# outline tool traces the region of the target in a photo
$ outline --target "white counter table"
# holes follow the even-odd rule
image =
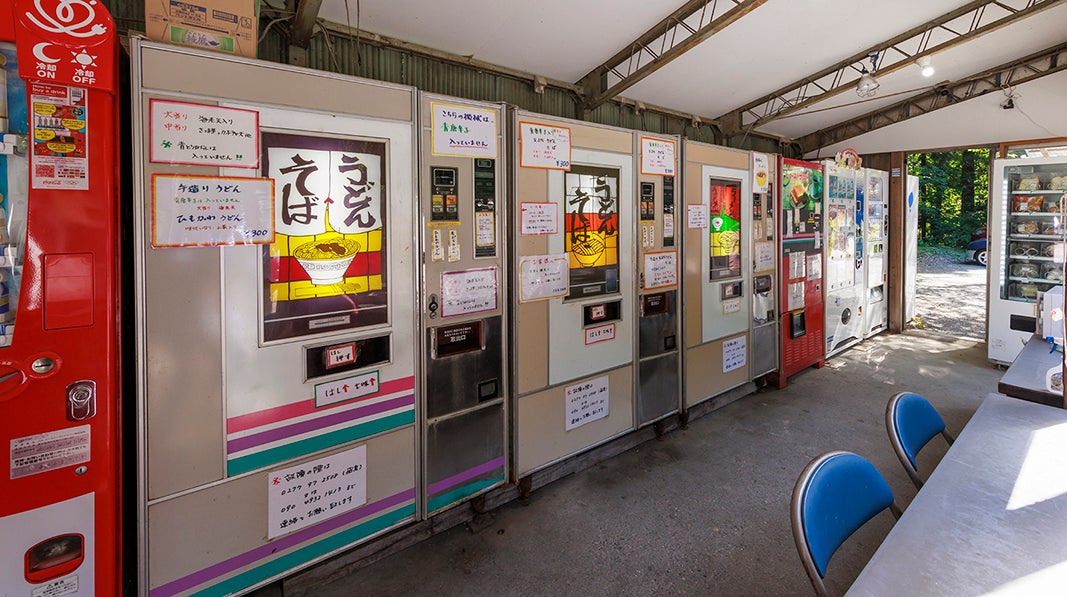
[[[1007,595],[1067,595],[1067,411],[990,393],[849,590],[848,595],[899,595],[974,596],[992,593]]]

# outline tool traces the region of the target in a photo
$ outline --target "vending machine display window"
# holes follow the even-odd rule
[[[616,169],[579,166],[574,166],[565,176],[565,250],[569,258],[570,291],[566,299],[579,299],[619,292],[619,245],[618,188],[619,173]]]
[[[269,133],[262,133],[263,175],[275,179],[275,241],[263,248],[263,342],[268,342],[322,334],[382,324],[388,321],[386,250],[386,141]]]
[[[13,44],[0,43],[0,141],[4,151],[0,152],[0,332],[0,346],[10,346],[14,333],[14,326],[22,271],[20,247],[25,245],[27,202],[29,182],[28,143],[27,137],[28,127],[26,93],[26,83],[19,77],[16,52]]]
[[[1028,166],[1014,166],[1006,168],[1003,182],[1008,199],[1006,203],[1008,212],[1003,232],[1007,250],[1000,275],[1001,285],[1000,289],[1001,299],[1029,303],[1036,302],[1038,294],[1064,282],[1063,258],[1055,251],[1056,244],[1063,243],[1066,230],[1062,203],[1067,197],[1067,165],[1061,164]]]
[[[741,183],[737,180],[711,178],[709,195],[710,251],[710,276],[709,280],[713,281],[741,276]]]

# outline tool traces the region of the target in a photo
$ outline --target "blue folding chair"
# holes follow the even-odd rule
[[[889,486],[877,469],[867,460],[853,453],[841,451],[835,451],[816,457],[803,470],[794,488],[791,504],[791,519],[794,538],[801,560],[817,594],[826,597],[828,593],[824,580],[828,561],[846,539],[873,517],[888,508],[897,520],[902,512],[895,502]]]
[[[907,473],[917,488],[921,488],[923,484],[917,470],[916,457],[921,449],[928,444],[933,437],[940,433],[951,446],[955,439],[947,431],[944,421],[935,409],[924,397],[912,392],[902,392],[893,396],[887,405],[886,412],[886,426],[893,448]]]

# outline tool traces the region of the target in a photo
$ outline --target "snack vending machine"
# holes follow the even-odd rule
[[[516,215],[513,219],[513,337],[521,339],[513,345],[513,406],[515,477],[528,484],[529,474],[634,429],[635,298],[639,297],[635,279],[634,233],[637,229],[636,217],[634,131],[514,111],[512,115],[512,198]]]
[[[865,168],[863,172],[863,247],[865,280],[863,311],[863,337],[868,338],[885,330],[888,322],[888,232],[889,222],[888,185],[889,172]]]
[[[826,232],[824,249],[825,277],[825,344],[826,356],[832,356],[859,342],[863,335],[863,316],[862,312],[864,291],[862,220],[863,215],[862,172],[842,163],[826,162],[825,167],[825,198],[824,223]]]
[[[751,377],[756,378],[778,370],[778,327],[776,287],[777,255],[775,241],[777,237],[776,220],[778,213],[776,209],[776,160],[767,154],[752,153],[753,194],[752,213],[752,228],[753,244],[752,259],[753,281],[752,304],[752,352]]]
[[[788,377],[813,365],[821,367],[824,362],[823,243],[823,165],[779,157],[779,177],[781,188],[781,210],[778,218],[781,232],[779,240],[780,288],[781,313],[779,326],[780,338],[780,367],[777,377],[777,387],[785,387]]]
[[[0,476],[0,594],[26,596],[117,595],[123,592],[121,557],[121,496],[119,412],[118,258],[119,216],[118,42],[111,17],[100,4],[57,0],[26,2],[0,1],[0,441],[8,470]]]
[[[690,141],[684,145],[686,228],[686,242],[684,276],[685,307],[684,312],[685,348],[683,361],[686,408],[719,395],[751,380],[752,267],[753,195],[752,190],[751,157],[749,152]]]
[[[680,245],[675,233],[675,208],[678,189],[676,185],[679,154],[679,139],[635,135],[640,157],[640,171],[638,175],[639,228],[638,267],[638,351],[636,417],[638,427],[658,421],[679,411],[681,402],[680,372],[681,368],[679,337],[681,316],[679,289]]]
[[[505,124],[502,106],[422,93],[420,97],[421,144],[420,148],[422,243],[422,315],[424,416],[422,423],[423,494],[428,515],[475,496],[505,482],[507,469],[506,280],[504,224],[506,220],[503,131]]]
[[[992,215],[988,226],[989,286],[988,358],[996,363],[1009,364],[1013,362],[1025,343],[1036,331],[1038,294],[1064,284],[1064,243],[1067,232],[1064,201],[1067,197],[1067,161],[1061,158],[995,159],[993,169],[993,182],[990,200]]]
[[[413,88],[135,39],[131,40],[137,360],[140,593],[155,596],[245,593],[422,516],[418,359],[419,294],[416,289],[417,97]]]

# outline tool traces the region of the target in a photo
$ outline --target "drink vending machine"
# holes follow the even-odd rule
[[[638,269],[638,351],[636,417],[638,427],[658,421],[679,411],[681,403],[680,384],[681,359],[678,338],[680,332],[679,275],[681,243],[676,235],[677,168],[680,155],[678,137],[653,137],[637,134],[634,141],[640,144],[634,149],[640,157],[640,171],[638,177],[639,224]]]
[[[432,513],[505,483],[507,470],[507,418],[506,333],[507,291],[506,241],[503,232],[506,220],[503,129],[506,125],[502,106],[421,93],[420,98],[421,143],[420,148],[422,244],[422,312],[424,417],[422,422],[423,486],[427,512]]]
[[[863,300],[864,296],[863,241],[862,172],[854,167],[859,161],[850,162],[845,158],[837,162],[829,161],[825,162],[825,206],[824,211],[825,239],[824,250],[825,278],[825,356],[832,356],[859,342],[863,336]]]
[[[686,244],[685,257],[685,354],[684,358],[686,407],[692,406],[750,381],[750,345],[752,270],[748,265],[752,261],[753,197],[751,189],[751,158],[748,152],[688,141],[685,145]]]
[[[112,19],[103,6],[91,2],[52,0],[30,2],[0,0],[0,438],[8,469],[0,478],[0,593],[14,595],[116,595],[122,593],[119,376],[118,293],[118,44]]]
[[[421,516],[417,361],[419,297],[416,287],[416,91],[412,88],[145,41],[131,39],[133,114],[137,366],[140,563],[141,592],[155,596],[240,593],[272,581]]]
[[[779,222],[781,232],[779,240],[780,286],[780,368],[776,378],[778,387],[785,387],[788,377],[813,365],[819,367],[824,363],[823,238],[823,165],[780,157],[778,166],[781,194]]]
[[[751,377],[756,378],[778,370],[778,352],[777,281],[775,277],[777,269],[776,231],[777,203],[777,160],[767,154],[752,153],[752,236],[753,240],[752,261],[753,281],[752,304],[752,362],[750,368]]]
[[[863,309],[863,337],[868,338],[885,330],[888,322],[888,256],[889,206],[888,202],[889,172],[866,168],[863,172],[863,210],[864,214],[863,227],[865,286]]]
[[[635,193],[635,144],[633,131],[547,117],[516,110],[511,115],[513,168],[514,225],[513,234],[513,338],[523,338],[513,346],[515,471],[516,479],[634,429],[634,353],[635,347],[634,302],[638,294],[634,273]]]
[[[1064,284],[1064,242],[1067,235],[1067,225],[1064,202],[1067,198],[1067,161],[1062,158],[1023,158],[994,160],[992,190],[989,201],[991,216],[988,229],[989,312],[988,323],[988,358],[996,363],[1010,364],[1037,329],[1037,307],[1039,294]]]

